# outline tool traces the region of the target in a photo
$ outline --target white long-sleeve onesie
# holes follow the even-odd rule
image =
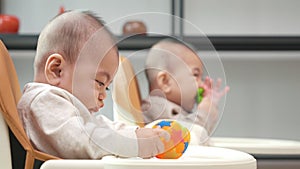
[[[138,155],[138,144],[135,131],[137,127],[131,126],[126,126],[122,123],[113,122],[104,116],[103,115],[93,116],[88,110],[77,98],[67,91],[57,87],[41,83],[28,83],[24,89],[23,95],[18,104],[18,110],[26,132],[30,140],[36,148],[42,151],[62,158],[99,159],[106,155],[115,155],[125,157],[132,157]]]

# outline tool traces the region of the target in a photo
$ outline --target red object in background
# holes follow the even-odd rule
[[[61,14],[65,12],[65,8],[62,6],[60,6],[59,10],[59,14]]]
[[[0,33],[18,33],[19,27],[19,20],[16,16],[3,14],[0,14]]]

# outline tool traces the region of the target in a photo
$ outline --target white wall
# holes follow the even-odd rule
[[[299,118],[300,120],[299,106],[300,90],[296,89],[300,86],[300,52],[220,52],[223,61],[227,82],[231,89],[227,97],[225,110],[215,134],[219,136],[237,136],[252,137],[275,138],[293,139],[300,140],[300,133],[296,131],[300,127]]]
[[[193,24],[186,23],[184,28],[185,30],[185,34],[192,35],[196,35],[200,33],[196,28],[200,29],[205,33],[209,35],[300,35],[300,24],[299,20],[300,12],[300,0],[185,0],[184,16],[186,20]]]

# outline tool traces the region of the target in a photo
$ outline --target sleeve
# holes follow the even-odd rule
[[[83,106],[80,108],[74,106],[73,99],[66,93],[55,91],[43,92],[36,97],[31,104],[31,112],[30,119],[31,123],[35,124],[31,130],[30,137],[36,146],[41,149],[63,158],[78,158],[99,159],[106,155],[115,155],[125,157],[137,156],[138,150],[137,140],[135,134],[135,129],[132,128],[120,127],[107,120],[100,121],[91,116],[87,109]]]

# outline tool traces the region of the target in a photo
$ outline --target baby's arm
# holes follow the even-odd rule
[[[136,132],[137,127],[130,127],[120,124],[116,124],[105,118],[98,118],[98,120],[91,117],[87,109],[76,99],[70,97],[70,95],[65,92],[60,92],[56,91],[47,93],[47,90],[44,94],[39,94],[31,104],[32,112],[26,116],[28,123],[27,132],[32,142],[36,145],[39,150],[64,158],[68,158],[99,159],[106,155],[113,155],[125,157],[134,157],[138,156],[138,144]]]
[[[113,122],[111,121],[107,118],[99,114],[96,118],[100,121],[104,122],[105,120],[105,123],[110,125],[110,128],[112,128],[115,130],[122,130],[135,128],[135,132],[137,140],[138,146],[138,156],[142,158],[149,158],[161,153],[164,152],[164,146],[160,138],[164,138],[165,140],[169,140],[170,136],[168,132],[162,129],[158,128],[153,129],[151,128],[139,128],[135,126],[126,126],[124,123],[115,121]]]

